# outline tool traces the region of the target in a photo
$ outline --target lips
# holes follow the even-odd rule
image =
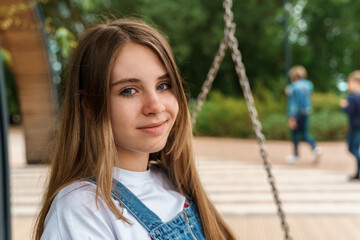
[[[153,123],[137,128],[143,132],[150,134],[156,135],[160,134],[164,131],[167,121],[161,121],[163,122]]]

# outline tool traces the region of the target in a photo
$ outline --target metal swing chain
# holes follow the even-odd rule
[[[225,53],[225,52],[228,47],[228,34],[225,34],[224,38],[220,44],[218,51],[210,69],[208,73],[205,81],[202,86],[201,91],[197,98],[195,107],[191,115],[191,122],[193,126],[195,126],[196,120],[208,93],[216,76],[221,63],[223,60]]]
[[[289,240],[293,239],[290,234],[288,225],[276,185],[274,177],[271,170],[271,163],[268,156],[268,152],[265,146],[265,137],[262,133],[262,127],[260,122],[258,119],[258,114],[254,104],[254,100],[252,94],[247,76],[246,76],[244,64],[242,62],[242,58],[241,53],[238,48],[238,42],[235,36],[235,24],[233,21],[233,13],[231,9],[232,5],[232,0],[224,0],[223,3],[225,10],[224,18],[225,22],[225,35],[221,43],[217,54],[207,75],[206,81],[203,84],[201,92],[198,97],[196,102],[196,106],[192,114],[192,124],[195,125],[196,119],[199,113],[218,71],[220,65],[223,60],[227,47],[230,47],[232,58],[235,64],[236,73],[238,74],[240,84],[242,88],[254,130],[255,131],[263,160],[264,167],[266,171],[269,184],[270,184],[274,199],[277,206],[277,213],[280,219],[282,228],[284,233],[284,239]]]

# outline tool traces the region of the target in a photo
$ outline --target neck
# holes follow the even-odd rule
[[[149,155],[148,153],[138,153],[122,149],[118,149],[118,155],[116,163],[116,167],[131,171],[140,172],[146,171],[148,167]]]

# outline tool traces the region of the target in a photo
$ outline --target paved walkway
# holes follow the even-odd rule
[[[267,144],[272,160],[276,163],[273,167],[284,209],[288,217],[291,233],[296,240],[322,239],[331,240],[355,240],[360,239],[360,182],[347,182],[347,175],[352,172],[353,164],[352,159],[347,155],[344,143],[321,143],[325,154],[317,166],[310,163],[310,154],[303,146],[302,151],[303,159],[299,164],[293,165],[285,164],[283,159],[290,150],[290,145],[286,142],[270,142]],[[198,157],[197,165],[205,188],[212,200],[240,239],[255,240],[284,239],[276,213],[276,209],[261,161],[258,156],[258,148],[255,141],[233,139],[195,138],[195,150]],[[13,128],[10,133],[11,153],[12,157],[11,168],[12,211],[13,221],[13,240],[30,239],[29,235],[42,193],[42,188],[48,169],[43,166],[26,166],[21,156],[23,146],[21,130]]]
[[[285,212],[290,215],[320,215],[324,214],[329,215],[345,215],[360,216],[360,182],[353,182],[349,183],[345,175],[340,173],[325,170],[309,169],[301,169],[291,166],[284,166],[274,165],[273,172],[276,178],[280,196],[283,202]],[[253,215],[276,215],[276,209],[267,179],[266,174],[261,165],[233,160],[213,160],[200,158],[199,165],[199,171],[204,185],[211,198],[224,216]]]
[[[203,156],[210,157],[214,159],[231,159],[257,163],[262,163],[258,145],[256,140],[249,140],[230,138],[197,137],[194,142],[195,144],[195,151],[198,156]],[[323,153],[319,162],[315,166],[311,160],[311,154],[310,147],[304,143],[300,143],[299,149],[300,159],[301,161],[295,167],[302,168],[321,169],[332,170],[346,174],[352,174],[355,167],[355,161],[348,151],[345,141],[343,142],[321,142],[317,144],[323,149]],[[285,162],[284,158],[292,152],[292,144],[288,141],[268,141],[266,144],[270,159],[273,164],[286,165],[292,165]]]

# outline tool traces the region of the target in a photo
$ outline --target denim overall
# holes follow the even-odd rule
[[[138,199],[130,190],[121,183],[114,179],[113,198],[122,202],[124,206],[138,221],[147,231],[153,240],[205,240],[201,222],[196,205],[192,203],[190,203],[189,207],[185,208],[173,219],[167,222],[163,223],[161,219]],[[91,182],[95,183],[92,179]]]

